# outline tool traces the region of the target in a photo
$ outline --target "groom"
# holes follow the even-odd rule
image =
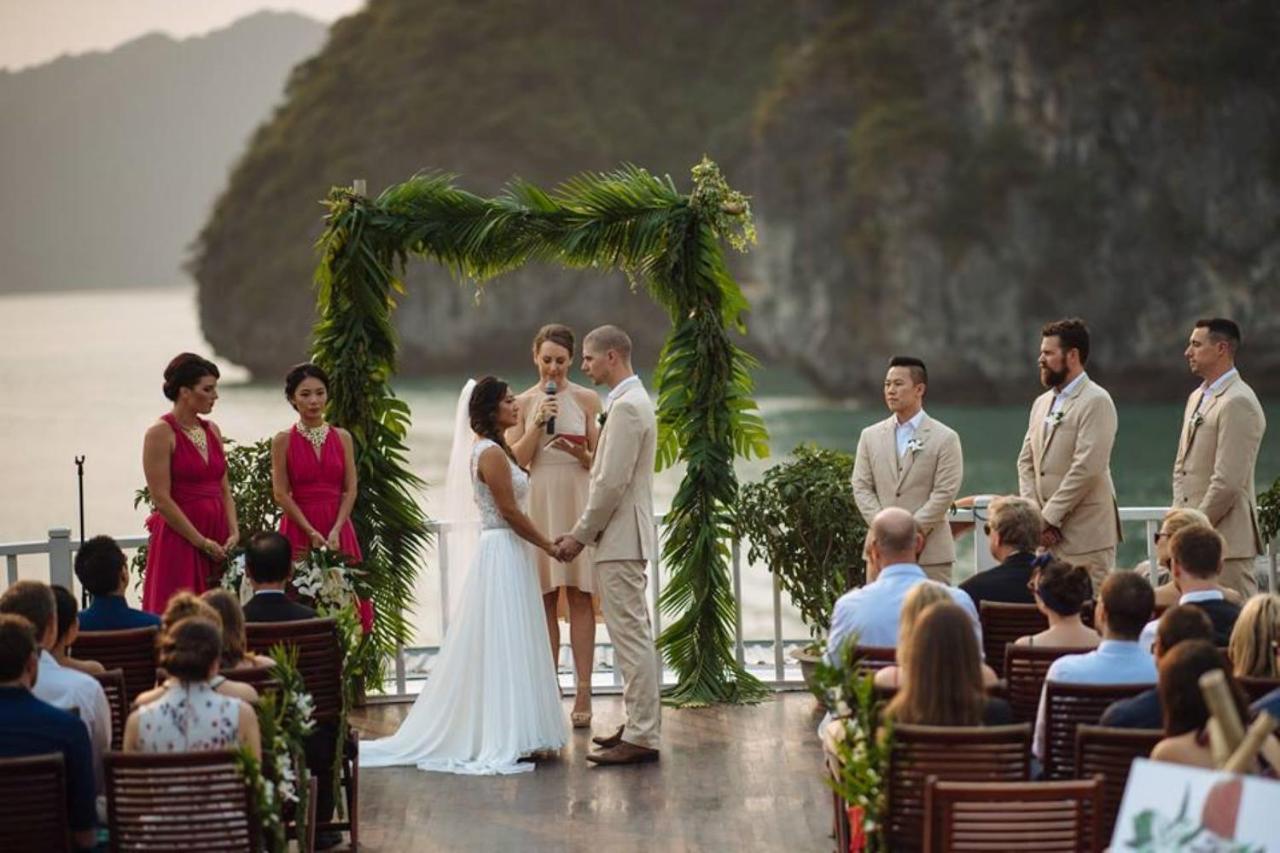
[[[652,480],[655,462],[657,430],[653,405],[631,365],[631,338],[620,328],[609,325],[590,331],[583,343],[582,371],[596,384],[610,386],[593,463],[587,504],[574,530],[556,539],[557,558],[568,561],[577,556],[586,544],[593,544],[603,614],[623,679],[627,722],[613,735],[593,739],[602,749],[587,756],[587,760],[604,766],[658,761],[660,706],[657,661],[645,597],[646,563],[656,552],[652,499]]]

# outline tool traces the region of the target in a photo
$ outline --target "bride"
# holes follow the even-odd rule
[[[516,401],[506,382],[490,376],[468,383],[459,402],[449,479],[458,482],[457,469],[468,471],[473,498],[463,501],[477,508],[480,531],[448,632],[423,690],[394,736],[360,743],[359,760],[362,767],[414,765],[423,770],[479,775],[516,773],[534,769],[534,764],[518,760],[534,753],[561,749],[567,740],[554,665],[546,652],[549,642],[538,574],[526,541],[551,555],[554,545],[524,512],[529,488],[528,474],[516,463],[502,435],[520,420]],[[451,540],[450,549],[456,558],[462,548]],[[446,486],[446,501],[455,498]]]

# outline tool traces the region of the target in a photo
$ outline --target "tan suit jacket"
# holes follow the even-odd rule
[[[926,538],[918,563],[924,565],[952,563],[955,559],[954,541],[945,516],[958,495],[963,477],[962,447],[958,434],[944,424],[925,414],[914,436],[920,449],[909,449],[901,458],[897,452],[895,415],[868,427],[860,434],[852,477],[854,497],[860,512],[869,525],[878,512],[887,507],[897,507],[912,512]]]
[[[1189,396],[1184,413],[1183,428],[1173,470],[1173,507],[1193,507],[1203,511],[1226,541],[1225,559],[1253,558],[1263,550],[1256,513],[1255,472],[1256,460],[1266,425],[1264,412],[1253,390],[1237,373],[1204,399],[1198,417],[1192,416],[1201,393],[1199,387]]]
[[[626,389],[607,409],[592,467],[590,489],[586,507],[570,535],[579,542],[595,546],[594,561],[599,562],[652,559],[656,554],[652,494],[652,485],[656,451],[657,429],[654,408],[643,386],[638,381]]]
[[[1019,492],[1038,506],[1046,523],[1062,530],[1063,542],[1053,550],[1064,555],[1079,555],[1114,547],[1122,538],[1116,497],[1110,470],[1110,458],[1118,426],[1117,412],[1110,395],[1086,375],[1064,401],[1055,424],[1044,421],[1051,408],[1055,392],[1051,388],[1036,399],[1031,409],[1028,427],[1018,460]]]

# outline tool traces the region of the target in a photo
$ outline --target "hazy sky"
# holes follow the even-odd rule
[[[363,0],[0,0],[0,68],[12,70],[49,61],[63,54],[111,49],[144,33],[161,31],[176,37],[185,37],[223,28],[238,18],[265,9],[297,11],[327,23],[352,12],[364,5]]]

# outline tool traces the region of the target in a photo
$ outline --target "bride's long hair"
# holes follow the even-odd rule
[[[497,426],[496,419],[498,407],[506,397],[509,391],[509,383],[494,376],[489,375],[478,380],[471,394],[468,409],[470,427],[475,434],[498,444],[512,461],[523,470],[506,441],[504,431]]]

